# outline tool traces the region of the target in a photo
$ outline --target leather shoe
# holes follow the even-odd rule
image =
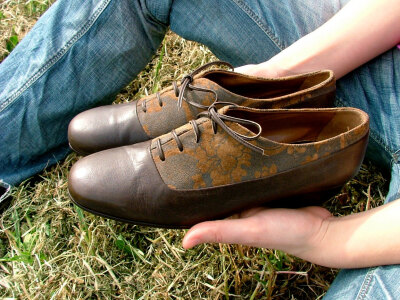
[[[213,65],[231,66],[224,62],[213,62],[203,66],[183,78],[181,84],[174,83],[172,87],[165,89],[160,92],[130,103],[102,106],[85,111],[76,116],[70,123],[68,130],[68,137],[71,148],[77,152],[84,155],[102,150],[149,140],[169,132],[195,118],[197,114],[206,109],[214,102],[227,101],[242,106],[267,109],[272,108],[313,107],[331,107],[335,96],[335,79],[332,71],[321,71],[273,79],[268,79],[249,76],[222,69],[203,71]]]
[[[368,141],[369,121],[367,114],[355,108],[281,109],[264,110],[229,105],[217,110],[214,103],[200,118],[155,139],[132,145],[106,150],[84,157],[73,166],[69,175],[69,190],[72,200],[83,209],[98,215],[130,223],[171,228],[186,228],[202,221],[223,218],[249,208],[263,205],[285,207],[310,205],[303,200],[310,199],[318,204],[325,200],[325,196],[338,189],[356,174],[362,162]]]

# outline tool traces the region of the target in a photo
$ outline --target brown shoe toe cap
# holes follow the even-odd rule
[[[136,111],[136,102],[122,104],[102,106],[85,111],[77,115],[70,123],[68,129],[68,137],[71,148],[81,154],[88,154],[112,148],[140,142],[148,140],[149,138],[144,131],[138,119]]]
[[[129,162],[124,147],[102,151],[85,157],[78,161],[70,170],[68,185],[70,195],[75,203],[87,210],[95,213],[113,216],[128,217],[128,211],[132,209],[132,186],[131,181],[133,176]]]

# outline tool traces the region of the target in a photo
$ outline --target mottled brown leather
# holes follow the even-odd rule
[[[174,89],[170,87],[159,92],[160,99],[154,94],[130,103],[111,105],[95,108],[81,113],[72,120],[68,130],[68,135],[71,148],[82,154],[87,154],[110,148],[136,143],[154,138],[182,125],[195,118],[202,110],[183,101],[182,107],[178,109],[178,99]],[[279,78],[260,78],[223,70],[211,70],[196,75],[190,85],[215,91],[219,101],[231,102],[243,106],[259,108],[310,107],[325,107],[332,106],[335,96],[335,79],[332,71],[321,71]],[[188,87],[183,93],[186,100],[205,105],[211,105],[215,100],[214,93],[193,90]],[[179,83],[178,89],[182,87]]]
[[[176,130],[184,146],[184,150],[174,155],[166,155],[164,162],[157,159],[155,140],[103,151],[87,156],[76,163],[71,170],[69,177],[69,189],[72,200],[83,208],[93,213],[125,222],[162,227],[185,228],[202,221],[222,218],[251,207],[272,203],[276,206],[285,207],[289,205],[303,206],[302,199],[307,199],[307,194],[320,195],[341,186],[356,174],[362,162],[368,140],[368,116],[359,110],[350,108],[319,110],[322,115],[319,122],[303,117],[312,124],[325,125],[302,135],[286,129],[282,130],[277,126],[277,134],[272,134],[273,129],[265,130],[263,139],[273,136],[280,140],[284,137],[294,143],[300,136],[320,140],[320,142],[304,144],[283,144],[272,140],[259,143],[267,150],[268,157],[263,157],[259,154],[249,154],[258,156],[261,169],[269,169],[252,178],[243,178],[235,182],[202,187],[178,188],[167,184],[160,172],[160,163],[175,169],[170,171],[180,180],[189,168],[198,168],[197,163],[207,163],[202,161],[184,166],[168,164],[169,160],[179,160],[187,154],[185,149],[193,138],[190,127],[184,126]],[[262,122],[262,116],[279,118],[280,111],[261,111],[242,108],[224,108],[222,114],[234,114],[251,118],[257,116]],[[317,143],[332,144],[329,151],[309,161],[295,156],[299,153],[304,154],[302,147],[314,148],[318,153],[324,146]],[[215,136],[224,136],[228,143],[220,146],[222,152],[229,152],[242,145],[219,129]],[[164,146],[174,142],[169,133],[160,138]],[[206,134],[211,128],[202,127],[199,142],[210,137]],[[222,166],[227,158],[226,168],[236,168],[229,161],[229,154],[219,161]],[[306,110],[296,110],[294,119],[300,119]],[[281,169],[271,170],[271,163],[287,166]],[[209,120],[199,119],[199,127],[211,122]],[[325,139],[336,132],[343,132],[335,136]],[[212,160],[212,156],[204,156],[205,160]],[[318,112],[314,112],[312,117],[317,117]],[[263,125],[271,123],[266,119]],[[282,114],[292,113],[283,110]],[[232,123],[228,126],[238,126]]]
[[[212,128],[211,120],[203,118],[196,121],[200,130],[200,138],[196,143],[195,132],[189,124],[175,130],[183,146],[183,151],[179,150],[173,136],[169,134],[159,137],[165,159],[161,159],[156,145],[157,139],[152,141],[152,154],[158,170],[165,183],[171,188],[180,190],[202,188],[219,186],[251,180],[283,172],[295,166],[308,163],[330,155],[353,144],[368,132],[368,118],[357,109],[347,108],[315,109],[261,110],[245,108],[229,109],[225,106],[223,114],[258,122],[262,128],[261,136],[251,143],[263,149],[265,155],[261,155],[232,138],[227,132],[219,128],[216,135]],[[232,130],[247,136],[255,135],[250,129],[233,122],[225,122]]]
[[[313,107],[332,107],[335,96],[335,79],[332,71],[321,71],[278,78],[260,78],[224,70],[210,70],[195,76],[192,85],[212,90],[216,92],[219,101],[230,102],[242,106],[265,109],[278,108]],[[156,95],[152,95],[138,100],[138,117],[147,135],[152,138],[159,136],[185,124],[196,117],[202,110],[190,105],[184,101],[181,108],[177,110],[177,98],[172,88],[168,88],[160,92],[163,106],[159,105]],[[184,95],[187,100],[208,106],[214,102],[214,95],[206,92],[187,89]],[[146,102],[146,112],[139,108]]]

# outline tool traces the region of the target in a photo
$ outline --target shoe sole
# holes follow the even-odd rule
[[[275,208],[282,208],[282,201],[289,205],[285,205],[284,208],[298,208],[307,206],[311,206],[319,204],[328,200],[339,193],[343,187],[342,185],[325,191],[309,193],[301,194],[289,198],[279,199],[264,204],[264,206],[272,209]],[[69,198],[75,205],[84,210],[94,215],[124,223],[128,223],[134,225],[145,226],[150,227],[170,229],[188,229],[195,225],[169,225],[153,223],[149,223],[131,220],[117,217],[99,212],[86,207],[76,202],[68,191]],[[299,202],[307,205],[298,206]],[[294,203],[297,202],[297,205]]]

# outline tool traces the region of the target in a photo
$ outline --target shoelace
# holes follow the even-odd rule
[[[178,104],[178,109],[182,107],[183,100],[189,104],[196,107],[204,110],[208,109],[209,106],[202,105],[202,104],[187,100],[184,96],[186,89],[213,93],[215,97],[214,102],[217,100],[217,95],[214,90],[198,87],[191,85],[193,81],[194,76],[206,69],[212,66],[226,66],[233,70],[235,68],[230,64],[223,61],[215,61],[203,65],[195,70],[191,73],[183,77],[180,90],[175,80],[173,83],[173,87],[175,95],[178,99],[177,106]],[[159,93],[157,91],[156,96],[160,107],[162,107],[163,103]],[[147,112],[146,101],[142,101],[142,108],[143,112]]]
[[[261,135],[262,129],[261,125],[259,123],[249,120],[234,117],[221,114],[217,111],[216,105],[222,104],[227,105],[237,106],[236,104],[228,102],[218,102],[216,101],[208,107],[207,111],[199,113],[197,117],[206,117],[212,120],[212,126],[214,134],[216,134],[218,125],[237,141],[247,147],[265,156],[265,154],[263,149],[249,142],[249,141],[257,139]],[[241,134],[235,131],[225,124],[224,120],[240,124],[247,125],[251,125],[257,128],[259,130],[255,135],[249,136]],[[190,123],[194,132],[195,138],[195,142],[198,143],[200,139],[200,132],[197,122],[191,119]],[[178,148],[182,153],[183,149],[183,144],[176,132],[173,129],[171,132],[172,136],[176,143]],[[163,161],[165,160],[165,155],[159,137],[156,142],[157,151],[158,151],[159,158]]]

